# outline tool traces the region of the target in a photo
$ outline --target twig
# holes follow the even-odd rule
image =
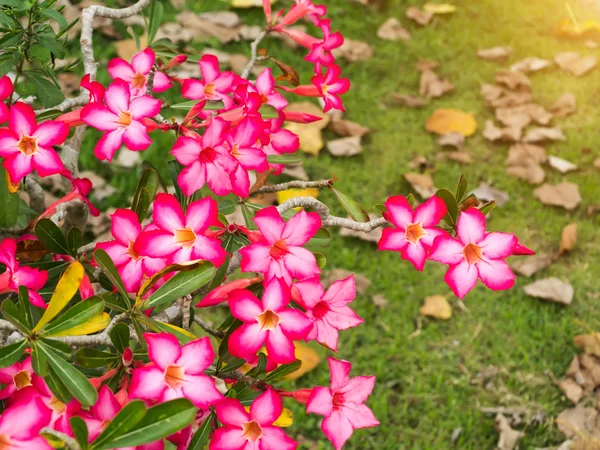
[[[39,184],[31,176],[27,176],[25,180],[25,184],[27,192],[29,196],[29,206],[39,214],[41,214],[45,211],[46,207],[45,202],[45,195],[43,190]]]
[[[217,329],[213,328],[196,315],[194,318],[194,322],[198,324],[203,330],[212,335],[216,337],[221,339],[225,336],[224,332]]]
[[[241,75],[242,78],[247,79],[251,71],[256,63],[258,59],[258,46],[264,37],[268,34],[269,30],[265,29],[259,34],[251,44],[251,58],[250,60],[244,69]]]
[[[331,180],[305,181],[296,180],[274,185],[264,186],[253,193],[254,194],[259,194],[279,192],[293,188],[307,189],[308,188],[318,188],[316,189],[328,188],[333,185],[333,181]]]
[[[185,330],[189,330],[191,324],[190,323],[191,312],[192,304],[192,296],[190,295],[186,295],[183,300],[182,309],[182,315],[183,313],[182,322],[183,327]]]
[[[222,379],[232,379],[245,384],[252,389],[263,391],[265,391],[269,388],[269,384],[264,381],[254,378],[243,373],[237,370],[232,372],[226,372],[226,366],[222,374],[216,374],[215,377]]]
[[[151,68],[151,69],[147,77],[147,84],[146,95],[151,96],[152,96],[152,92],[153,88],[155,75],[156,71],[156,64],[154,64]]]

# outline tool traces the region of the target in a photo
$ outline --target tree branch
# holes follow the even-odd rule
[[[217,329],[213,328],[196,315],[194,318],[194,322],[198,324],[203,330],[212,335],[216,337],[221,339],[225,336],[224,332]]]
[[[41,214],[45,211],[46,207],[45,202],[45,194],[43,190],[39,184],[31,176],[27,176],[25,180],[25,184],[26,190],[29,196],[29,206],[39,214]]]
[[[329,188],[333,185],[333,181],[331,180],[305,181],[296,180],[269,186],[264,186],[253,193],[254,194],[259,194],[279,192],[293,188],[298,188],[302,189],[313,188],[321,189],[325,188]]]
[[[263,39],[268,34],[269,30],[265,29],[259,34],[251,44],[251,58],[250,60],[244,69],[241,75],[242,78],[247,79],[251,71],[256,63],[258,59],[258,46]]]

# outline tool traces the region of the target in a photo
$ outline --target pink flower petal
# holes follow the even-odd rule
[[[169,89],[169,88],[173,86],[168,76],[162,72],[156,71],[154,78],[153,91],[158,93],[163,92]]]
[[[403,229],[387,228],[382,229],[382,235],[378,243],[378,249],[382,251],[388,250],[391,251],[402,251],[409,245],[409,241],[406,240],[406,231]]]
[[[21,285],[31,289],[39,290],[46,284],[48,277],[48,272],[39,269],[26,266],[20,266],[13,274],[13,280],[19,285]]]
[[[423,271],[423,270],[427,256],[426,252],[423,246],[418,242],[414,244],[410,243],[405,247],[402,253],[402,258],[412,263],[416,270]]]
[[[314,236],[321,227],[322,223],[319,215],[313,212],[307,213],[306,211],[302,210],[292,217],[285,225],[282,234],[282,238],[285,239],[288,245],[301,246],[308,242],[310,238]]]
[[[196,160],[186,167],[182,169],[178,177],[178,183],[185,195],[190,196],[192,195],[206,184],[206,175],[205,166],[201,164],[198,160]]]
[[[81,118],[86,124],[102,131],[109,131],[116,130],[119,126],[117,122],[119,118],[118,115],[110,111],[105,107],[98,103],[90,103],[81,110]]]
[[[320,273],[320,270],[317,264],[316,259],[313,253],[302,247],[292,246],[288,248],[289,253],[285,255],[282,259],[286,269],[289,271],[292,276],[299,280],[301,280]]]
[[[198,80],[194,79],[185,79],[182,84],[182,96],[186,98],[199,100],[205,98],[204,91],[204,83]]]
[[[461,263],[450,266],[444,277],[445,282],[450,286],[456,296],[462,299],[476,284],[479,272],[476,264],[469,264],[465,259]]]
[[[164,258],[169,256],[176,252],[180,247],[175,242],[173,234],[160,230],[143,231],[138,237],[134,245],[134,249],[138,254],[152,257],[153,258]]]
[[[486,222],[484,214],[476,208],[470,208],[460,213],[457,224],[457,236],[461,243],[465,245],[472,243],[478,244],[485,236]]]
[[[448,236],[442,236],[436,238],[433,243],[429,257],[429,259],[446,264],[456,265],[465,260],[464,253],[463,255],[464,245],[457,240]]]
[[[121,112],[125,112],[129,110],[130,96],[131,96],[129,84],[125,81],[117,78],[107,89],[105,95],[105,102],[108,107],[113,113],[118,114]]]
[[[348,402],[360,404],[365,402],[373,390],[375,383],[375,376],[358,376],[349,380],[347,384],[341,388],[338,392],[343,395],[344,403]]]
[[[44,147],[48,147],[62,144],[67,137],[70,131],[68,126],[62,122],[56,121],[46,121],[37,128],[32,137],[36,138],[38,145]]]
[[[5,100],[13,93],[14,89],[12,81],[7,75],[5,75],[0,78],[0,101],[4,101]]]
[[[102,385],[98,393],[98,399],[94,405],[90,409],[91,412],[95,417],[104,421],[110,421],[116,416],[121,409],[121,406],[112,391],[105,385]]]
[[[185,228],[185,219],[181,207],[176,199],[172,194],[161,193],[156,196],[156,200],[154,202],[153,219],[155,224],[162,229],[173,233],[177,230]]]
[[[252,244],[239,250],[241,257],[241,269],[245,272],[250,272],[267,273],[271,259],[269,247],[261,244]]]
[[[349,374],[351,369],[351,365],[348,361],[342,360],[338,360],[332,357],[328,357],[328,362],[330,370],[330,381],[331,389],[334,393],[338,391],[343,387],[349,382]]]
[[[249,291],[244,289],[239,289],[231,292],[229,295],[228,301],[232,315],[236,318],[249,323],[255,322],[258,315],[262,314],[264,312],[264,308],[256,296]]]
[[[140,122],[136,121],[132,121],[125,129],[123,136],[123,141],[127,148],[134,151],[142,151],[147,149],[151,145],[152,141],[149,137],[147,131],[146,127]]]
[[[148,345],[148,355],[150,360],[155,363],[158,368],[165,370],[171,365],[172,365],[181,357],[181,349],[178,341],[176,337],[168,333],[163,332],[161,333],[145,333],[144,338]]]
[[[262,234],[270,245],[278,240],[282,239],[282,236],[285,224],[280,214],[275,206],[271,206],[258,211],[253,219]]]
[[[268,333],[262,330],[261,324],[256,323],[244,324],[233,332],[229,338],[228,345],[231,354],[237,357],[245,358],[249,356],[255,355],[258,350],[264,345]]]
[[[508,265],[504,260],[483,260],[477,263],[477,268],[479,272],[479,275],[483,283],[489,288],[493,290],[506,290],[512,288],[514,285],[516,277]]]
[[[199,156],[202,151],[202,146],[197,140],[190,137],[182,136],[176,140],[170,153],[174,156],[179,163],[187,166],[198,160]]]
[[[44,177],[54,175],[63,172],[65,168],[58,154],[51,148],[45,148],[40,146],[37,151],[33,154],[32,159],[33,166],[41,177]]]
[[[341,450],[346,441],[350,438],[353,433],[353,427],[348,419],[338,411],[333,411],[331,415],[322,421],[321,427],[325,435],[331,442],[336,450]]]
[[[133,120],[138,120],[142,118],[153,117],[160,113],[162,102],[159,100],[146,95],[143,95],[132,100],[130,106],[129,111]]]
[[[292,290],[296,289],[300,295],[300,299],[297,299],[293,293],[291,297],[298,301],[307,309],[312,309],[324,296],[325,292],[318,276],[314,276],[298,282],[293,285]],[[330,288],[335,284],[340,282],[335,282]]]
[[[129,388],[129,396],[133,399],[138,398],[152,400],[160,398],[163,392],[167,387],[164,380],[164,371],[155,366],[146,366],[134,370]]]
[[[117,268],[122,279],[127,292],[137,292],[140,288],[144,273],[143,272],[143,268],[142,261],[138,260],[130,259],[127,263]]]
[[[194,245],[191,254],[192,259],[202,259],[210,262],[217,267],[221,266],[224,262],[227,256],[227,252],[222,248],[219,240],[198,234]]]
[[[100,140],[97,143],[94,149],[94,153],[97,158],[101,160],[105,160],[112,161],[112,159],[117,150],[119,150],[123,143],[123,139],[124,129],[115,129],[114,131],[110,131],[104,134]]]
[[[421,223],[421,227],[432,227],[436,225],[440,222],[447,212],[447,208],[443,200],[439,197],[433,196],[416,208],[414,212],[414,223]]]
[[[267,333],[266,347],[269,359],[278,364],[285,364],[293,362],[296,360],[295,353],[295,348],[291,339],[284,334],[280,327]]]
[[[249,441],[243,436],[243,432],[241,428],[220,428],[216,430],[210,443],[209,450],[241,450],[245,448]]]
[[[516,236],[506,233],[492,232],[486,234],[483,240],[479,242],[483,255],[487,258],[492,259],[502,259],[512,255],[518,242]]]
[[[402,229],[406,229],[407,224],[413,223],[413,212],[411,207],[406,198],[402,196],[393,196],[388,198],[385,204],[388,213],[384,214],[385,218],[397,227]]]
[[[309,398],[306,404],[306,413],[312,413],[322,415],[326,417],[330,416],[333,410],[333,397],[329,388],[325,387],[320,387],[316,386],[318,387],[313,388]]]
[[[145,75],[149,73],[151,69],[154,64],[156,57],[154,52],[151,48],[147,48],[133,56],[132,61],[132,66],[135,71],[140,74]]]
[[[241,430],[241,424],[251,421],[250,415],[248,413],[238,400],[227,398],[214,405],[217,416],[220,422],[229,427],[239,427]]]
[[[344,279],[333,282],[323,297],[323,300],[326,301],[332,305],[345,305],[355,299],[356,295],[356,286],[354,276],[352,275]]]
[[[200,374],[211,365],[215,357],[215,354],[211,343],[209,337],[204,337],[185,344],[181,349],[181,356],[176,360],[176,364],[184,369],[186,374],[196,375]]]
[[[252,403],[250,410],[250,415],[252,419],[262,426],[270,425],[278,419],[282,412],[283,408],[282,401],[279,395],[271,388],[269,389],[256,398]]]
[[[133,211],[128,209],[118,208],[111,216],[111,233],[120,244],[126,246],[135,241],[138,236],[141,232],[141,226],[138,220],[138,215]]]
[[[0,129],[0,157],[7,157],[15,153],[20,152],[17,146],[19,141],[11,131],[7,129]]]
[[[327,323],[339,330],[345,330],[359,325],[365,321],[357,315],[350,307],[346,306],[332,306],[329,312],[326,314],[325,319]]]
[[[363,404],[345,404],[341,409],[342,413],[350,422],[353,428],[357,429],[375,427],[380,424],[369,407]]]
[[[16,403],[10,406],[4,411],[0,420],[0,435],[6,435],[19,440],[28,440],[34,438],[42,428],[49,425],[52,415],[51,411],[44,403],[40,397],[35,397],[29,401]]]
[[[320,344],[332,350],[332,351],[337,352],[338,341],[339,339],[339,334],[338,330],[329,324],[326,317],[314,322],[313,327],[305,338],[305,341],[316,340]]]
[[[219,63],[217,57],[213,55],[204,55],[199,62],[200,69],[204,83],[209,83],[215,80],[220,74]]]
[[[271,426],[265,426],[263,429],[263,434],[260,441],[260,450],[295,450],[299,444],[288,436],[284,431],[277,427]]]
[[[32,172],[33,168],[33,162],[32,157],[19,152],[5,159],[2,164],[8,173],[13,184],[17,184],[27,175]]]
[[[223,395],[217,390],[213,379],[205,375],[188,375],[186,372],[185,376],[185,380],[182,387],[182,391],[185,397],[192,401],[193,404],[199,408],[205,409],[223,399]]]
[[[265,310],[280,311],[288,305],[290,300],[290,290],[286,283],[284,283],[280,278],[274,278],[265,283],[264,292],[262,298],[262,303]]]
[[[112,78],[115,79],[119,78],[129,82],[134,78],[135,72],[131,65],[126,61],[120,58],[115,58],[110,60],[108,64],[107,69]]]
[[[24,136],[32,136],[37,127],[35,112],[31,106],[21,102],[16,102],[10,109],[10,115],[8,124],[8,128],[19,137]]]
[[[188,227],[197,233],[203,233],[207,230],[209,226],[214,225],[217,220],[218,212],[218,206],[214,199],[207,197],[190,203],[186,212],[186,226]]]
[[[283,331],[285,335],[294,340],[299,340],[304,339],[307,334],[311,329],[313,325],[312,321],[302,312],[299,310],[289,308],[278,312],[280,319],[280,327]]]

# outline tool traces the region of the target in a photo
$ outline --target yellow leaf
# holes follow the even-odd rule
[[[297,197],[312,197],[317,198],[319,194],[319,190],[314,188],[300,189],[293,188],[283,191],[277,192],[277,200],[279,204],[281,204],[290,199]],[[301,207],[293,208],[300,211]]]
[[[459,133],[465,136],[470,136],[474,134],[477,128],[477,123],[475,117],[472,115],[459,110],[449,109],[438,109],[430,116],[426,123],[426,129],[431,132],[443,135],[454,132]]]
[[[110,315],[107,313],[103,312],[84,323],[67,330],[54,334],[48,335],[51,336],[57,337],[64,336],[78,336],[87,335],[103,330],[107,327],[111,320]]]
[[[230,5],[234,8],[245,8],[258,7],[262,7],[262,0],[232,0]],[[270,3],[272,4],[276,3],[277,0],[271,0]]]
[[[85,272],[81,262],[75,261],[66,269],[59,281],[51,298],[47,308],[42,317],[33,330],[34,332],[40,329],[62,311],[76,293],[81,283]]]
[[[285,408],[284,408],[281,415],[279,417],[273,424],[274,426],[283,427],[283,428],[291,426],[293,423],[293,414],[289,409]]]
[[[452,311],[450,306],[448,302],[444,296],[440,295],[435,295],[433,296],[425,297],[424,301],[424,305],[420,309],[420,313],[423,315],[432,317],[444,320],[449,320],[452,316]]]
[[[9,193],[14,193],[18,191],[20,183],[14,184],[12,182],[8,174],[8,172],[6,172],[5,175],[7,187]]]
[[[426,3],[423,7],[424,10],[432,14],[450,14],[455,13],[457,9],[455,5],[442,3],[438,4],[439,3]]]
[[[295,353],[296,359],[301,360],[301,365],[299,369],[287,375],[283,378],[287,380],[294,380],[300,377],[316,368],[320,361],[320,357],[316,351],[306,345],[295,342]]]
[[[165,326],[174,330],[178,331],[178,332],[187,336],[195,340],[196,338],[197,340],[197,336],[196,336],[187,330],[184,329],[174,325],[167,323],[161,323]]]
[[[297,102],[289,105],[284,111],[299,112],[321,117],[321,120],[306,124],[291,122],[286,124],[285,128],[298,135],[300,142],[300,149],[306,153],[317,155],[324,146],[322,134],[322,129],[328,125],[331,117],[327,114],[323,113],[322,109],[313,103],[307,102]]]

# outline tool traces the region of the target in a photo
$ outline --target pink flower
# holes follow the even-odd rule
[[[515,276],[504,259],[514,253],[517,243],[517,238],[512,234],[493,232],[486,232],[486,220],[484,214],[474,207],[460,213],[457,225],[457,239],[446,236],[440,236],[434,241],[429,259],[450,265],[444,279],[458,297],[463,298],[476,284],[479,277],[488,288],[494,290],[503,290],[510,289],[514,284]]]
[[[290,291],[287,285],[278,278],[272,278],[265,286],[264,292],[261,301],[248,290],[240,290],[230,293],[228,300],[232,315],[245,323],[231,334],[229,341],[229,348],[232,355],[246,359],[254,357],[256,353],[265,343],[269,359],[278,364],[284,364],[296,361],[293,341],[304,339],[312,327],[312,323],[301,310],[289,308],[290,296]]]
[[[422,271],[424,267],[428,252],[433,244],[434,239],[439,236],[449,236],[446,232],[435,227],[442,219],[448,210],[442,199],[434,196],[413,210],[405,197],[401,196],[392,196],[384,203],[388,211],[383,213],[385,219],[393,224],[395,228],[384,228],[378,244],[378,249],[396,251],[400,252],[403,259],[411,262],[417,270]]]
[[[320,273],[314,254],[302,247],[315,235],[321,226],[321,219],[317,213],[301,211],[294,216],[286,223],[282,218],[276,207],[272,206],[263,209],[256,214],[254,220],[261,233],[254,233],[250,236],[254,243],[240,250],[241,258],[241,267],[243,271],[263,273],[266,281],[274,277],[283,278],[287,284],[291,286],[293,277],[301,280]]]
[[[183,397],[187,398],[199,408],[205,409],[223,399],[222,395],[215,386],[214,380],[202,372],[210,366],[215,356],[210,340],[206,337],[195,340],[181,347],[175,337],[168,333],[145,333],[144,337],[148,345],[148,355],[151,363],[144,367],[134,369],[129,392],[132,398],[138,398],[162,402]]]
[[[23,178],[35,169],[41,177],[57,174],[65,170],[64,165],[52,146],[59,145],[64,142],[69,132],[69,127],[62,122],[56,121],[45,121],[38,126],[34,110],[29,106],[18,101],[10,109],[8,125],[8,129],[4,128],[0,129],[0,156],[5,158],[3,165],[7,171],[13,184],[19,183]]]
[[[146,94],[147,86],[147,79],[155,62],[156,58],[154,50],[147,48],[133,56],[131,64],[120,58],[114,58],[108,64],[108,71],[114,80],[121,79],[129,83],[131,90],[131,96],[136,97]],[[162,92],[170,88],[172,85],[167,75],[159,71],[154,72],[153,91],[158,92]]]
[[[160,112],[161,101],[145,95],[140,96],[130,101],[131,93],[128,83],[118,78],[108,88],[105,95],[106,106],[99,103],[90,103],[82,109],[81,118],[85,123],[93,127],[106,132],[95,146],[94,153],[99,159],[111,161],[115,153],[124,143],[129,150],[140,151],[147,149],[151,142],[142,119],[156,116]]]
[[[126,209],[117,209],[111,216],[111,234],[115,239],[111,241],[98,243],[95,248],[100,248],[107,252],[107,253],[113,261],[123,280],[125,287],[128,292],[137,292],[141,286],[144,276],[151,276],[165,267],[166,261],[162,259],[157,259],[138,254],[134,248],[135,241],[142,231],[136,212]]]
[[[105,93],[105,89],[103,85],[97,81],[90,81],[90,74],[87,74],[82,77],[80,84],[81,87],[89,91],[90,97],[90,102],[95,102],[102,103],[104,99]]]
[[[0,390],[0,399],[6,399],[12,396],[16,392],[29,386],[35,385],[39,385],[40,380],[43,384],[43,380],[33,372],[31,356],[29,356],[22,362],[17,362],[8,367],[0,369],[0,381],[5,387]]]
[[[15,239],[5,238],[0,244],[0,262],[6,266],[6,271],[0,274],[0,294],[11,292],[18,292],[20,286],[25,286],[28,290],[30,302],[37,307],[44,308],[47,306],[42,298],[36,291],[40,289],[46,284],[48,277],[48,272],[38,269],[25,266],[21,267],[15,256],[17,245]]]
[[[259,277],[255,277],[253,278],[244,278],[232,281],[216,288],[211,291],[195,306],[200,307],[204,307],[211,306],[222,303],[228,300],[231,293],[237,290],[244,289],[263,280]]]
[[[2,450],[52,450],[52,448],[45,439],[39,436],[41,429],[49,425],[51,418],[51,411],[43,402],[40,398],[35,398],[27,402],[20,402],[13,404],[4,410],[0,419],[0,442]]]
[[[345,279],[334,282],[325,293],[318,276],[312,277],[294,284],[292,288],[292,297],[306,310],[306,314],[313,322],[314,326],[306,337],[306,341],[313,340],[337,352],[338,330],[345,330],[359,325],[364,321],[347,305],[356,298],[356,288],[354,279],[352,275]]]
[[[325,5],[315,5],[312,0],[295,0],[296,3],[282,19],[279,26],[288,26],[296,22],[304,17],[308,15],[313,16],[321,17],[325,15],[327,11]]]
[[[330,63],[324,76],[320,73],[314,76],[311,80],[313,84],[317,87],[325,103],[324,112],[326,112],[333,108],[338,110],[345,111],[340,95],[346,92],[350,87],[350,83],[348,79],[340,78],[341,70],[338,66]]]
[[[199,62],[200,70],[202,77],[202,81],[193,79],[185,79],[182,86],[182,95],[187,98],[193,99],[222,100],[227,104],[231,104],[231,98],[227,95],[231,90],[235,75],[231,72],[221,72],[219,66],[218,58],[213,55],[204,55]]]
[[[215,405],[216,414],[223,427],[216,429],[208,450],[292,450],[297,448],[298,444],[284,433],[281,429],[273,425],[283,411],[283,407],[281,399],[271,387],[254,400],[248,413],[238,400],[228,398]]]
[[[168,258],[170,263],[176,263],[194,260],[206,260],[218,267],[224,262],[227,254],[220,245],[220,241],[211,236],[208,227],[216,223],[218,219],[218,208],[216,202],[208,197],[193,202],[188,206],[186,215],[183,214],[181,207],[174,196],[170,194],[161,193],[156,196],[153,212],[153,224],[158,228],[142,232],[138,237],[134,246],[134,251],[138,254],[158,258]]]
[[[216,195],[228,195],[233,189],[230,175],[237,169],[238,163],[223,145],[223,135],[228,123],[219,118],[214,118],[204,134],[200,139],[184,136],[179,137],[175,143],[171,152],[178,162],[186,166],[179,174],[178,183],[185,195],[191,195],[207,183]]]
[[[318,25],[323,32],[324,36],[322,41],[320,41],[312,46],[311,51],[304,59],[316,65],[319,64],[325,66],[330,66],[335,62],[335,58],[332,53],[333,50],[339,47],[343,44],[344,40],[343,36],[338,32],[331,33],[330,25],[331,21],[330,19],[319,21]]]
[[[9,118],[9,110],[7,106],[3,102],[11,96],[14,90],[12,81],[6,74],[0,78],[0,123],[6,122]]]
[[[263,104],[268,104],[279,110],[285,108],[288,104],[284,97],[275,90],[275,81],[272,75],[271,69],[267,67],[257,78],[255,84],[256,91],[260,94]]]
[[[325,416],[321,426],[325,435],[332,443],[336,450],[340,450],[356,429],[374,427],[379,425],[379,421],[375,418],[371,410],[364,404],[371,393],[375,382],[375,376],[360,376],[349,379],[351,365],[348,361],[339,360],[329,357],[328,361],[331,375],[331,383],[330,388],[324,387],[315,387],[307,402],[306,413],[313,413]]]

